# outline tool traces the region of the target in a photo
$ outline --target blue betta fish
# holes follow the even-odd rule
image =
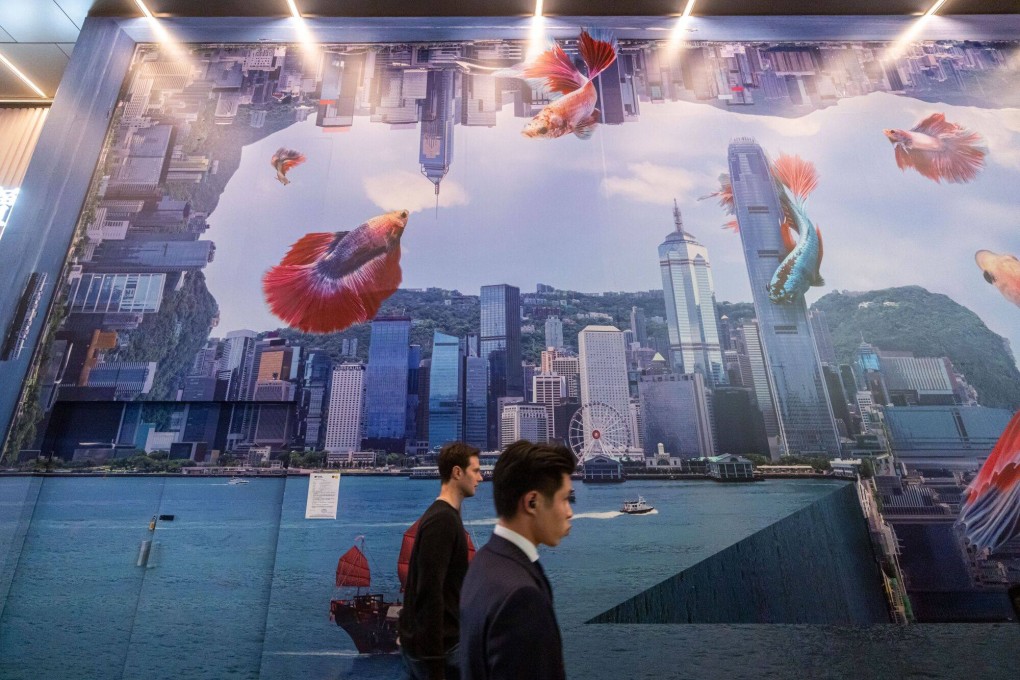
[[[781,155],[771,166],[784,214],[784,220],[781,226],[783,239],[788,251],[767,287],[770,300],[776,304],[790,304],[802,299],[809,287],[825,285],[820,273],[823,250],[821,233],[805,213],[804,206],[807,197],[817,186],[818,177],[814,165],[796,156]],[[796,231],[800,238],[794,243],[791,231]]]

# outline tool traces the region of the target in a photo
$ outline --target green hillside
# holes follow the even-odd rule
[[[857,346],[864,340],[883,350],[910,351],[916,356],[947,356],[977,391],[981,405],[1013,409],[1020,407],[1020,374],[1004,339],[990,330],[977,315],[945,295],[932,293],[917,285],[866,292],[832,292],[819,299],[812,307],[825,312],[839,363],[852,363]]]

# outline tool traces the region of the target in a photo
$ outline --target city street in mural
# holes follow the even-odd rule
[[[1020,345],[1016,188],[1020,183],[1020,48],[1017,43],[923,42],[895,51],[879,42],[669,43],[582,32],[531,59],[526,42],[502,40],[363,45],[190,45],[184,62],[150,44],[138,48],[92,184],[35,373],[6,451],[50,451],[67,460],[165,449],[187,459],[369,449],[421,456],[454,436],[492,451],[522,428],[529,405],[542,423],[535,432],[567,441],[572,419],[588,430],[592,412],[616,423],[620,456],[689,459],[720,454],[867,459],[879,473],[871,484],[884,524],[904,548],[892,580],[905,581],[917,620],[994,620],[1006,601],[980,599],[1020,579],[1017,536],[1016,437],[1000,437],[1020,403],[1020,378],[1012,348]],[[83,402],[121,402],[115,419],[76,417]],[[597,362],[618,367],[610,379],[588,370]]]

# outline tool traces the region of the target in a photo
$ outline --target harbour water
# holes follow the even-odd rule
[[[374,590],[398,596],[395,562],[401,535],[436,495],[438,483],[397,478],[343,476],[337,520],[304,520],[307,478],[266,478],[231,487],[225,479],[0,477],[0,679],[54,678],[400,678],[399,658],[359,656],[347,635],[328,620],[328,605],[337,558],[362,534],[373,570]],[[553,585],[570,678],[647,678],[956,677],[962,668],[988,679],[1020,675],[1020,628],[1014,625],[864,626],[740,625],[591,625],[583,622],[836,490],[844,482],[811,480],[772,480],[754,485],[723,485],[705,482],[630,481],[623,485],[592,486],[578,483],[572,534],[557,549],[543,549],[542,558]],[[464,521],[479,546],[488,539],[494,519],[489,484],[463,507]],[[649,515],[620,515],[620,502],[640,494],[657,509]],[[810,588],[812,575],[824,561],[846,557],[821,553],[798,574],[796,587]],[[140,541],[151,537],[155,544],[148,568],[136,566]],[[158,514],[174,514],[149,534],[148,521]]]

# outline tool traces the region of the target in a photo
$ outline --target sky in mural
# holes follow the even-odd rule
[[[741,114],[687,101],[642,105],[640,122],[600,127],[592,139],[528,140],[519,134],[526,120],[514,117],[509,106],[498,114],[495,128],[456,126],[453,161],[441,189],[437,217],[432,184],[419,173],[417,126],[391,127],[358,118],[346,132],[325,132],[310,117],[244,148],[242,160],[210,218],[209,235],[217,244],[216,259],[205,269],[209,288],[221,307],[221,329],[269,330],[283,325],[267,310],[260,292],[262,275],[305,232],[350,230],[368,218],[394,208],[412,211],[402,242],[404,288],[442,287],[476,295],[481,285],[506,282],[531,291],[538,282],[580,291],[645,290],[661,288],[656,247],[673,228],[672,203],[678,201],[686,229],[710,250],[717,300],[751,300],[739,237],[720,226],[729,219],[714,200],[696,200],[718,188],[718,175],[726,170],[727,145],[734,137],[754,137],[771,155],[798,154],[816,165],[821,181],[806,206],[826,239],[822,273],[828,285],[810,290],[809,302],[832,290],[870,290],[915,284],[949,296],[978,313],[988,326],[1020,348],[1020,311],[983,280],[973,255],[979,249],[1020,254],[1015,188],[1020,184],[1020,111],[934,104],[885,93],[872,93],[796,118]],[[984,170],[970,184],[937,184],[913,171],[900,171],[883,128],[908,128],[935,111],[983,136],[989,152]],[[309,160],[289,172],[290,186],[278,183],[268,161],[280,146],[301,150]]]

